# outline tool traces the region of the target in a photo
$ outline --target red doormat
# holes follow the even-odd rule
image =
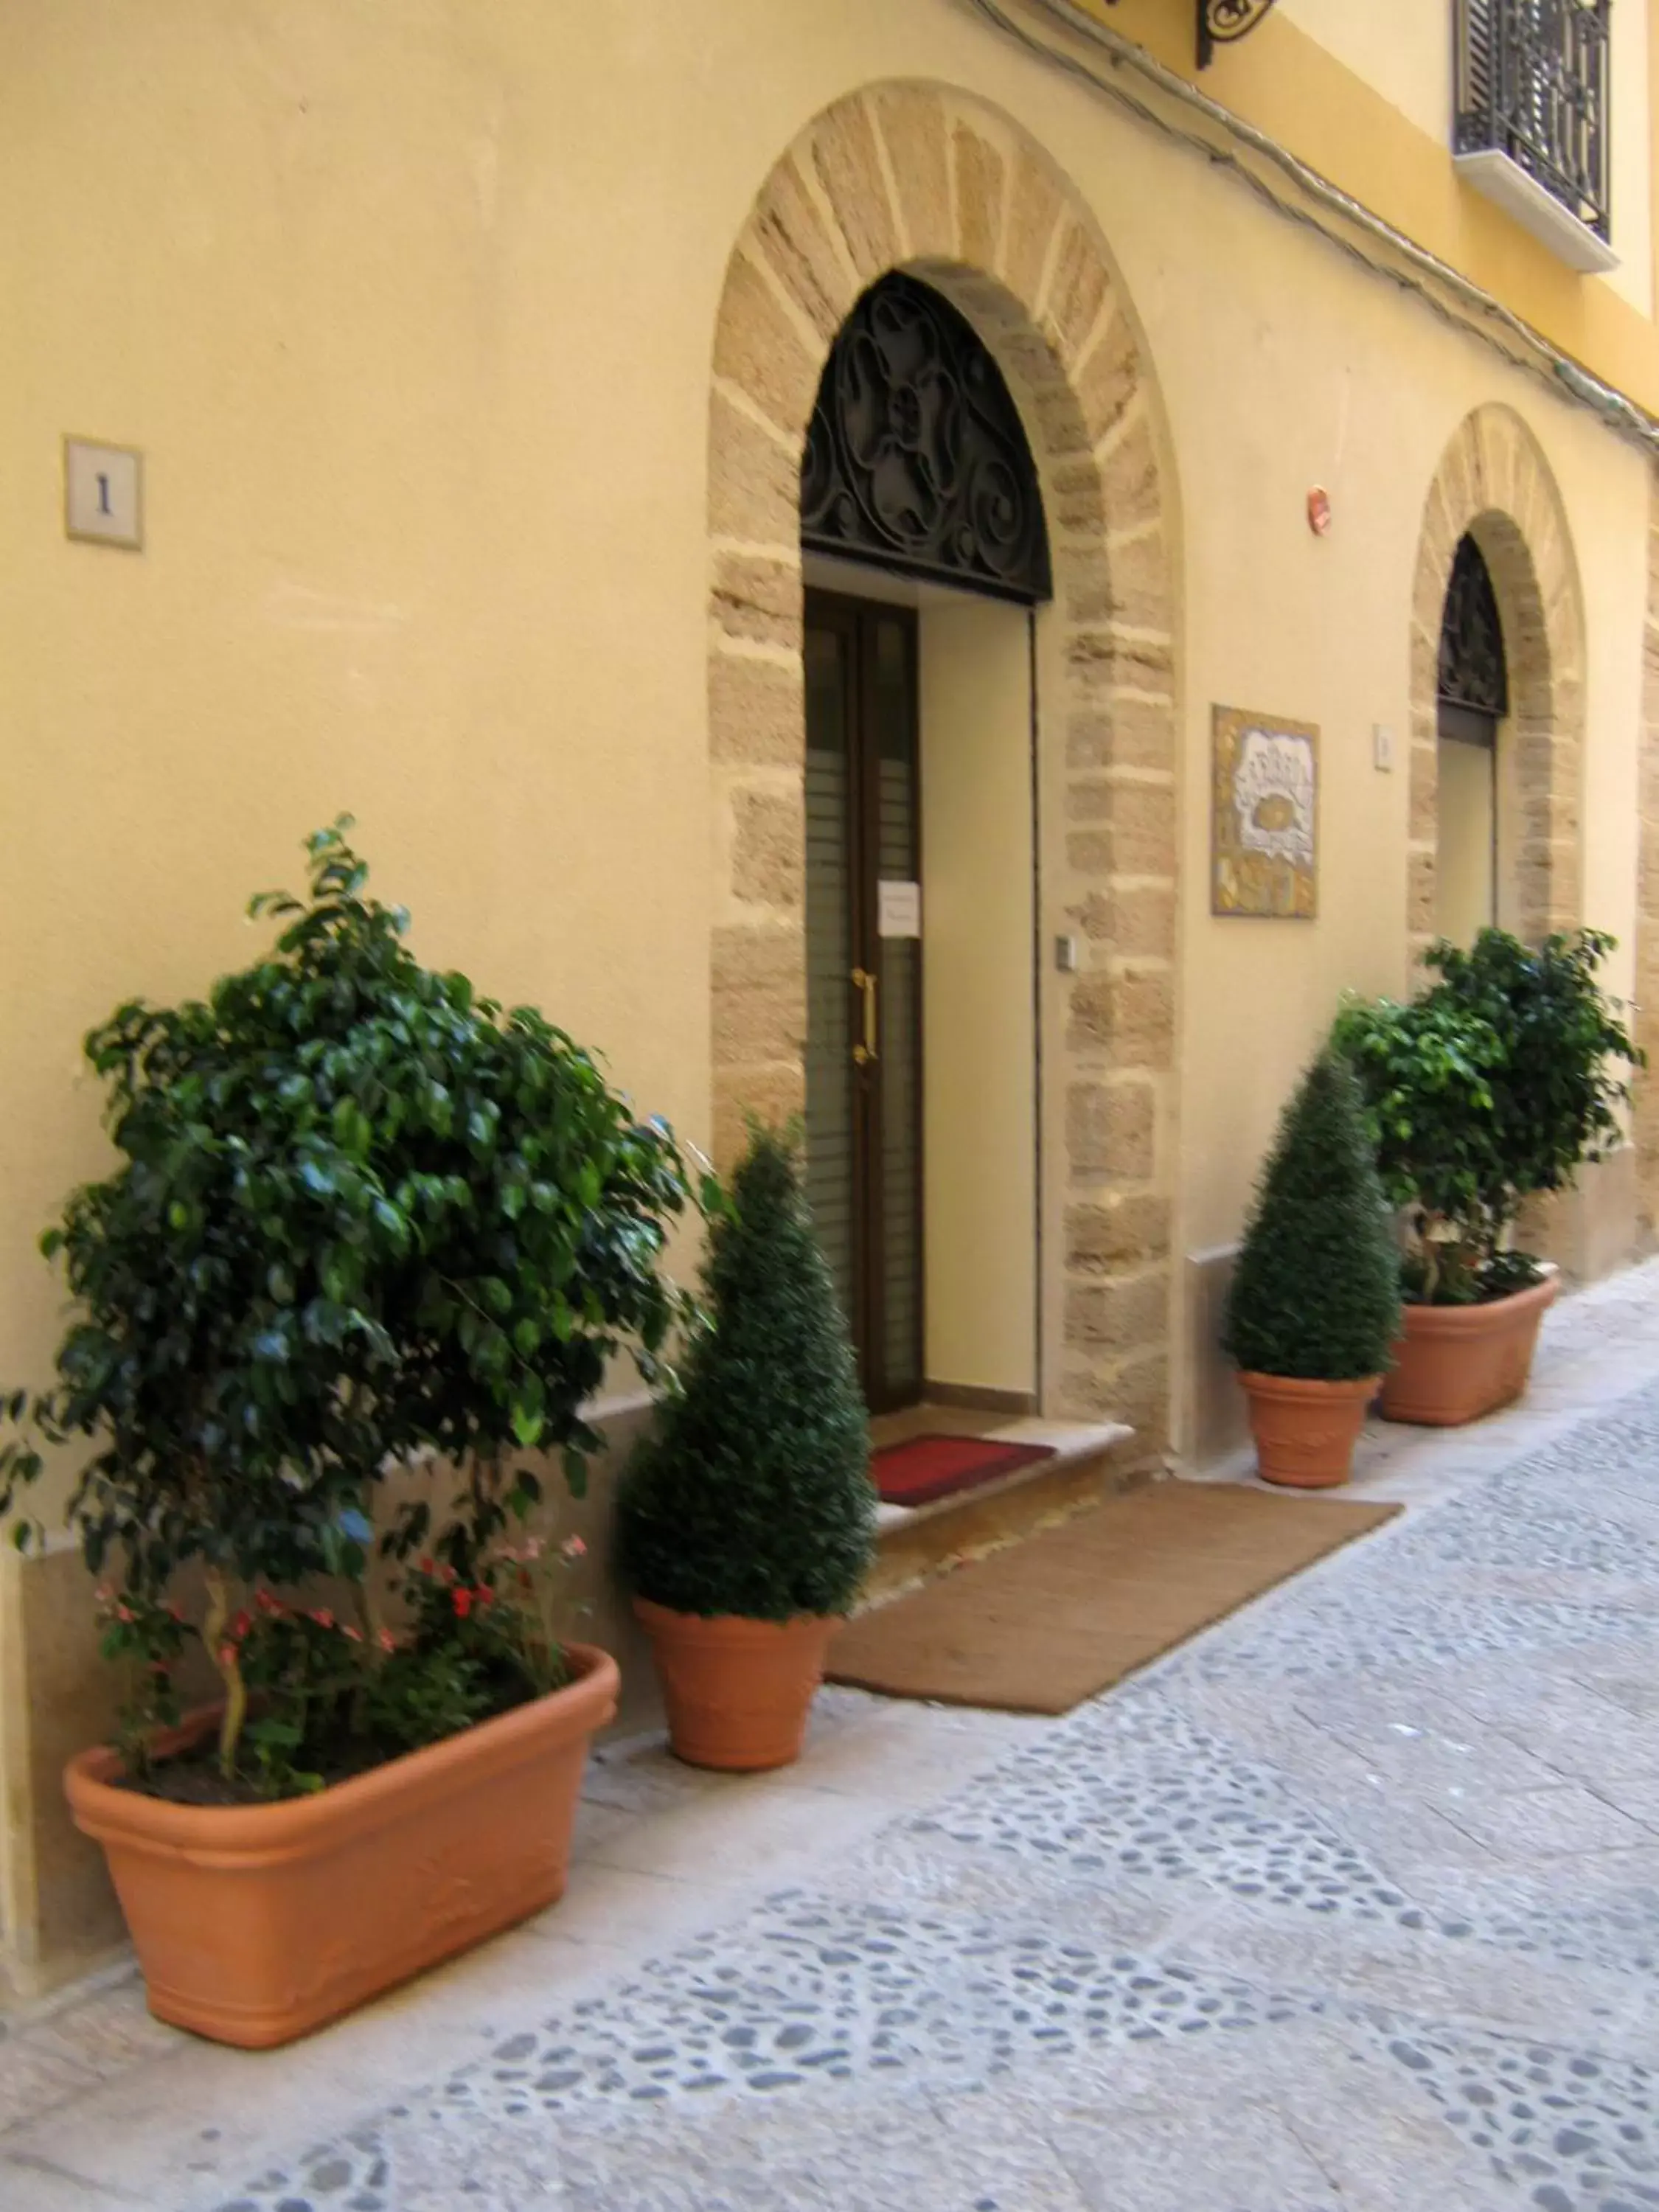
[[[883,1503],[915,1507],[1006,1475],[1024,1467],[1054,1456],[1054,1447],[941,1434],[925,1434],[875,1452],[872,1461],[872,1474]]]

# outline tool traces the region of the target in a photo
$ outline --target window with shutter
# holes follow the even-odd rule
[[[1456,115],[1454,143],[1461,165],[1496,155],[1512,163],[1539,188],[1543,207],[1553,201],[1601,242],[1610,239],[1607,143],[1610,0],[1455,0]],[[1526,222],[1525,198],[1507,198],[1501,189],[1492,193]],[[1589,254],[1576,264],[1586,268],[1610,266],[1610,257]],[[1472,180],[1482,185],[1483,172],[1471,167]]]

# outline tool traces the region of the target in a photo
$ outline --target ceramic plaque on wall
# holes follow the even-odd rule
[[[1316,911],[1317,729],[1310,725],[1218,706],[1213,709],[1212,912],[1217,915],[1313,919]]]

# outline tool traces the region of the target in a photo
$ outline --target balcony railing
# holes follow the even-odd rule
[[[1607,241],[1610,230],[1608,176],[1608,58],[1610,0],[1456,0],[1456,152],[1504,154],[1590,231]]]

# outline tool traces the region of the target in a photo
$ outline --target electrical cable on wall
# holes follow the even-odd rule
[[[996,0],[962,0],[966,6],[1041,60],[1081,82],[1162,136],[1231,173],[1272,211],[1313,234],[1362,268],[1412,295],[1449,326],[1496,350],[1507,364],[1595,415],[1617,434],[1638,443],[1650,458],[1659,456],[1659,422],[1596,377],[1486,291],[1358,202],[1285,149],[1069,0],[1028,0],[1030,7],[1108,52],[1115,66],[1132,71],[1279,169],[1298,191],[1382,243],[1409,266],[1403,268],[1382,260],[1278,192],[1232,149],[1180,125],[1126,88],[1018,21]],[[1474,315],[1450,304],[1439,293],[1449,293]]]

